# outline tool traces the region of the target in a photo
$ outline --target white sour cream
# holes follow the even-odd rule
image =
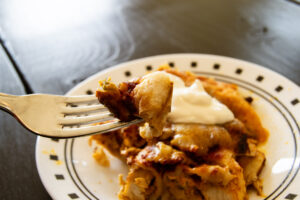
[[[173,90],[172,102],[171,111],[168,115],[168,121],[175,123],[190,123],[213,124],[222,124],[230,121],[234,119],[234,115],[225,105],[221,103],[216,99],[210,96],[204,89],[200,80],[196,80],[190,87],[186,87],[182,79],[174,75],[164,72],[160,72],[167,74],[174,85]]]

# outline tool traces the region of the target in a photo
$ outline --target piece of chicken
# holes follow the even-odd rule
[[[152,166],[153,164],[172,165],[183,163],[187,163],[191,164],[195,163],[190,159],[182,152],[172,148],[172,147],[162,142],[159,142],[154,145],[148,146],[143,149],[136,157],[135,160],[139,165]]]

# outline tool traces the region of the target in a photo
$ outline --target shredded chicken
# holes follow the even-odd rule
[[[136,161],[142,165],[151,166],[153,163],[167,165],[165,164],[170,164],[189,163],[187,162],[192,163],[183,152],[173,149],[171,146],[167,145],[162,142],[159,142],[154,145],[145,147],[136,157]]]

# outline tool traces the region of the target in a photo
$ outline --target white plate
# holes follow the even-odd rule
[[[254,97],[253,105],[260,116],[263,124],[271,133],[267,143],[263,148],[266,154],[267,161],[261,175],[264,181],[264,198],[256,196],[253,191],[250,195],[250,199],[300,199],[299,157],[300,153],[299,139],[300,105],[300,91],[299,87],[284,77],[263,67],[247,62],[235,59],[219,56],[195,54],[174,54],[146,58],[124,63],[100,72],[86,80],[70,91],[68,95],[86,94],[87,91],[95,91],[98,86],[98,81],[110,76],[114,82],[125,81],[134,77],[141,76],[162,64],[168,63],[181,70],[188,70],[198,74],[214,77],[218,80],[238,84],[243,95]],[[117,193],[119,189],[118,174],[127,172],[126,166],[117,159],[111,156],[109,157],[111,166],[107,168],[99,166],[92,158],[93,147],[88,146],[88,137],[64,140],[54,140],[46,138],[38,137],[36,145],[36,161],[39,174],[44,185],[53,199],[99,199],[104,200],[117,199]]]

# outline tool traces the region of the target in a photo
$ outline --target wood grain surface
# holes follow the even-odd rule
[[[202,53],[228,56],[245,60],[259,64],[271,69],[285,76],[300,85],[300,6],[290,1],[280,0],[191,0],[187,1],[179,0],[88,0],[0,0],[0,37],[7,52],[0,48],[0,92],[19,94],[24,94],[24,82],[35,92],[63,94],[83,80],[99,71],[125,61],[154,55],[174,53]],[[34,154],[36,137],[29,133],[7,114],[0,111],[0,154],[1,158],[0,173],[0,199],[50,199],[39,179],[36,168]],[[18,69],[20,78],[16,73],[12,64]],[[9,61],[6,54],[10,55]]]
[[[4,112],[0,111],[0,159],[1,157],[0,166],[0,199],[5,199],[9,200],[16,199],[50,199],[39,178],[35,162],[35,148],[36,136],[26,130],[10,115]],[[24,94],[24,89],[22,84],[13,67],[7,57],[1,46],[0,47],[0,92],[18,95]]]
[[[263,65],[286,76],[300,85],[299,73],[300,53],[300,7],[293,3],[281,0],[230,0],[226,1],[218,0],[203,1],[195,0],[186,1],[178,0],[154,0],[148,1],[132,0],[128,1],[106,0],[99,1],[69,0],[47,0],[43,1],[27,0],[22,1],[12,0],[3,0],[0,4],[0,25],[6,41],[19,66],[35,92],[43,92],[63,94],[84,79],[103,69],[125,61],[152,55],[185,52],[214,54],[235,57]]]

